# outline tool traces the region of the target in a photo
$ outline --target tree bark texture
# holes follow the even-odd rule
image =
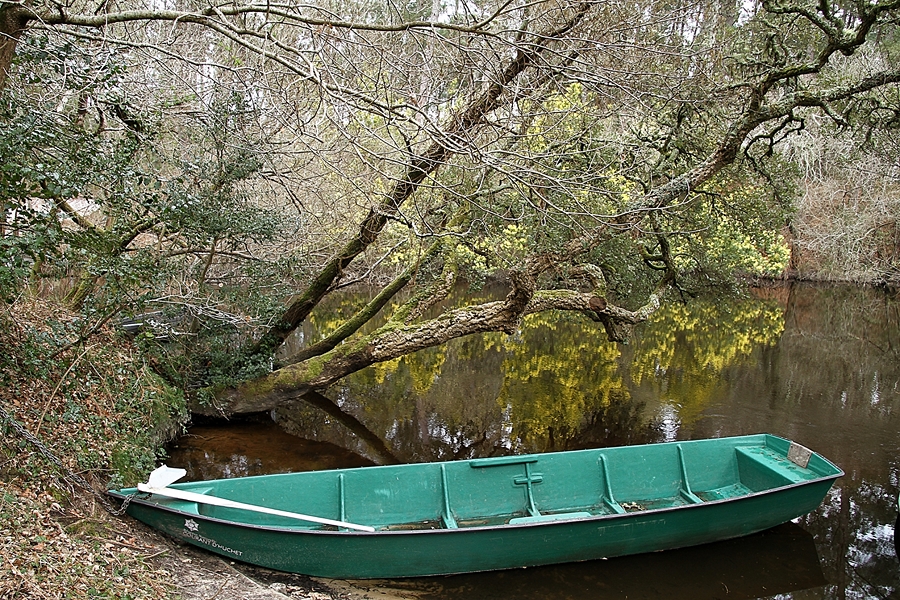
[[[5,88],[12,62],[14,58],[17,44],[28,21],[16,5],[0,8],[0,92]]]

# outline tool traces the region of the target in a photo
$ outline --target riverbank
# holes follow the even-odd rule
[[[282,574],[237,564],[174,541],[123,515],[108,501],[105,490],[112,485],[132,485],[143,479],[156,463],[161,446],[181,429],[189,418],[182,395],[165,384],[146,364],[141,353],[110,326],[101,328],[84,341],[76,333],[83,327],[76,315],[49,301],[23,298],[0,309],[0,431],[0,599],[90,598],[215,600],[355,600],[367,598],[398,598],[361,591],[344,582],[319,582],[303,576]]]
[[[52,498],[6,482],[0,482],[0,527],[5,532],[0,541],[0,599],[20,598],[39,599],[83,597],[100,598],[210,600],[364,600],[411,598],[369,590],[348,582],[321,582],[303,576],[280,573],[234,563],[218,556],[174,541],[129,518],[110,515],[90,496],[76,494],[61,503]]]
[[[0,542],[0,598],[114,597],[119,598],[169,598],[177,589],[160,559],[167,552],[109,512],[112,508],[104,493],[109,484],[139,477],[155,462],[160,442],[177,431],[187,418],[182,398],[145,367],[139,353],[107,328],[82,341],[77,334],[83,327],[76,316],[51,302],[24,297],[0,310],[0,433],[0,530],[5,532]]]
[[[161,446],[183,428],[189,417],[179,392],[168,387],[151,371],[138,350],[111,327],[102,327],[86,340],[78,340],[78,316],[51,302],[25,297],[0,310],[0,466],[0,599],[113,598],[136,600],[180,599],[185,600],[394,600],[417,597],[369,584],[316,580],[235,563],[175,541],[118,512],[104,493],[111,485],[134,485],[155,466]]]

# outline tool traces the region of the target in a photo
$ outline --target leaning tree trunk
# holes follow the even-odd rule
[[[0,8],[0,92],[5,88],[18,42],[27,22],[23,17],[18,5],[9,5],[4,8]]]
[[[266,411],[303,397],[310,392],[326,388],[344,377],[371,365],[390,360],[464,336],[489,332],[514,333],[524,315],[551,310],[580,312],[595,320],[603,322],[607,320],[633,325],[648,319],[659,306],[664,287],[653,293],[645,306],[633,311],[611,305],[593,293],[564,290],[534,290],[534,277],[512,274],[513,289],[504,300],[451,310],[436,318],[415,324],[389,323],[374,333],[302,362],[286,366],[262,377],[230,387],[213,390],[214,402],[203,404],[195,402],[191,408],[196,414],[225,415]]]
[[[417,190],[424,181],[455,154],[457,145],[454,141],[470,137],[489,115],[504,104],[503,95],[520,76],[539,61],[554,41],[576,26],[585,16],[592,4],[585,1],[559,28],[535,36],[535,41],[528,46],[519,48],[515,56],[498,75],[496,79],[447,120],[439,140],[435,141],[420,155],[413,158],[389,193],[369,213],[360,226],[358,232],[316,276],[305,292],[292,298],[281,319],[263,335],[251,350],[252,354],[272,354],[306,318],[328,292],[347,266],[376,240],[390,219],[398,214],[402,206]]]

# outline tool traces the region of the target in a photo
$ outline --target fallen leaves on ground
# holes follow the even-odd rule
[[[0,557],[0,599],[21,598],[118,598],[125,599],[166,598],[174,589],[170,574],[148,561],[162,551],[158,548],[141,542],[116,531],[116,521],[91,503],[83,503],[82,512],[70,507],[64,509],[52,496],[0,481]]]

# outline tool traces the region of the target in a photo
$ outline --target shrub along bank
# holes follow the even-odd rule
[[[95,331],[86,339],[79,339],[78,332],[86,330],[79,317],[50,302],[21,297],[11,304],[0,304],[0,518],[0,598],[161,598],[173,594],[172,577],[151,558],[160,551],[131,534],[126,524],[110,515],[104,491],[112,486],[137,483],[152,469],[162,444],[188,419],[182,394],[168,386],[147,366],[138,350],[109,327]]]

